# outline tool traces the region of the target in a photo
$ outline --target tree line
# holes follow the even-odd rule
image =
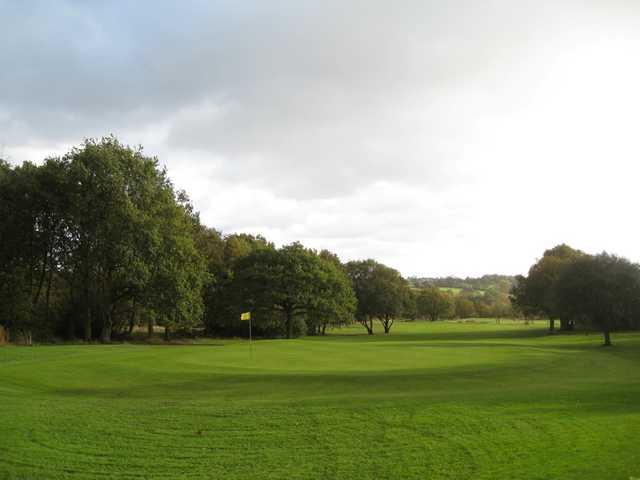
[[[173,334],[229,336],[246,336],[247,324],[240,321],[240,312],[251,311],[254,333],[264,337],[293,337],[304,334],[323,335],[328,328],[356,322],[372,335],[377,326],[388,335],[397,319],[428,319],[512,316],[515,310],[526,317],[548,317],[552,332],[558,320],[563,331],[578,324],[600,329],[609,345],[611,330],[637,327],[640,316],[640,275],[638,266],[625,259],[604,253],[595,256],[561,245],[545,252],[524,277],[485,276],[479,279],[412,279],[408,282],[397,270],[370,259],[342,263],[335,253],[310,249],[299,243],[277,247],[260,235],[224,234],[203,224],[185,192],[176,190],[156,158],[145,156],[141,148],[124,146],[113,136],[87,141],[60,157],[47,158],[39,165],[27,162],[16,166],[0,161],[0,336],[27,343],[65,338],[107,342],[132,335],[133,329],[161,327],[167,337]]]
[[[225,235],[202,224],[185,192],[177,191],[156,158],[145,156],[141,148],[130,148],[111,136],[97,140],[89,139],[63,156],[47,158],[39,165],[28,162],[14,166],[0,159],[0,324],[4,335],[26,343],[56,339],[78,339],[107,342],[130,335],[136,327],[146,327],[150,334],[156,325],[164,327],[165,334],[246,335],[247,324],[239,321],[240,312],[251,311],[254,330],[257,335],[290,338],[300,334],[323,335],[328,327],[359,321],[370,334],[378,322],[388,334],[396,318],[411,313],[413,295],[406,280],[395,270],[372,260],[342,263],[336,255],[326,250],[318,252],[296,243],[278,248],[261,236],[242,234]]]
[[[602,332],[605,345],[611,345],[610,332],[623,329],[634,329],[640,327],[640,266],[624,258],[604,252],[596,255],[591,255],[562,244],[544,252],[543,256],[530,268],[527,276],[518,276],[510,294],[513,304],[524,316],[541,316],[549,319],[549,332],[555,332],[555,322],[558,321],[562,331],[571,331],[577,325],[596,329]]]
[[[464,279],[456,277],[428,278],[410,277],[408,280],[418,296],[423,298],[422,303],[426,301],[432,305],[431,309],[433,313],[433,306],[439,305],[436,316],[419,312],[420,316],[433,319],[444,318],[508,318],[516,315],[510,300],[510,291],[515,281],[515,277],[503,275],[485,275],[478,278],[468,277]]]

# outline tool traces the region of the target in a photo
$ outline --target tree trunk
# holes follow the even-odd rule
[[[107,313],[107,314],[101,330],[101,336],[100,338],[102,343],[110,343],[111,341],[112,327],[113,323],[112,318],[112,312]]]
[[[608,328],[604,328],[606,329],[603,329],[604,342],[603,346],[611,346],[610,332]]]
[[[20,336],[23,344],[26,345],[31,346],[32,344],[32,334],[31,330],[27,329],[20,331]]]
[[[131,336],[133,330],[135,325],[136,308],[135,297],[132,302],[132,308],[131,315],[129,319],[129,322],[127,336]]]
[[[86,342],[90,342],[92,338],[92,327],[91,314],[91,310],[89,306],[87,306],[85,312],[84,335],[84,339]]]
[[[112,328],[110,322],[106,322],[101,331],[101,342],[104,343],[109,343],[111,342],[111,338]]]
[[[561,317],[560,322],[560,327],[562,331],[572,331],[574,328],[574,322],[568,319],[562,319]]]
[[[390,332],[390,330],[393,324],[393,320],[388,316],[385,316],[385,317],[382,323],[383,323],[384,331],[385,334],[389,334]]]
[[[286,318],[286,338],[290,340],[293,336],[293,315],[291,310],[287,309],[285,312]]]
[[[554,333],[555,327],[555,319],[550,318],[549,321],[549,331],[550,333]]]
[[[88,279],[88,275],[85,276],[84,297],[85,318],[84,325],[84,341],[90,342],[92,338],[92,325],[91,310],[90,295]]]
[[[47,282],[46,295],[46,308],[45,312],[46,312],[45,316],[47,324],[51,323],[50,322],[50,297],[52,281],[53,270],[50,268],[49,274]]]
[[[149,315],[147,326],[147,331],[148,337],[150,337],[152,336],[154,331],[153,328],[153,320],[151,316]]]
[[[326,323],[322,325],[321,331],[321,335],[324,336],[326,332]]]

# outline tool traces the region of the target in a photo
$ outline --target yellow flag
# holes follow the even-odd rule
[[[250,320],[251,316],[251,313],[249,312],[243,312],[245,313],[241,313],[240,320],[245,321],[246,321]]]

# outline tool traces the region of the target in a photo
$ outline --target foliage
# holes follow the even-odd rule
[[[258,318],[267,318],[282,326],[287,339],[302,332],[296,330],[296,320],[305,321],[304,325],[314,333],[322,333],[328,324],[340,324],[349,322],[355,308],[355,298],[348,278],[342,269],[332,259],[320,256],[313,250],[307,249],[297,242],[279,249],[271,248],[257,249],[239,260],[235,267],[233,287],[240,311],[254,311]]]
[[[469,292],[478,292],[493,291],[497,292],[508,293],[514,281],[513,276],[491,274],[476,278],[470,277],[465,278],[453,277],[430,278],[428,277],[409,277],[408,280],[411,286],[418,288],[436,287],[458,293],[462,291]]]
[[[602,331],[605,345],[611,345],[610,332],[619,329],[640,327],[640,266],[620,257],[603,253],[595,256],[583,255],[575,259],[563,269],[554,286],[555,304],[557,311],[570,318],[587,323]]]
[[[530,269],[527,277],[519,277],[511,292],[512,303],[523,313],[527,315],[535,314],[547,317],[550,322],[550,331],[554,331],[554,321],[560,317],[556,302],[556,297],[553,286],[564,268],[573,260],[584,255],[581,251],[572,248],[564,243],[544,252],[543,257],[534,264]],[[563,329],[569,329],[573,326],[568,319],[561,319]]]
[[[435,287],[429,287],[427,288],[421,289],[417,296],[416,302],[418,315],[423,318],[428,318],[432,321],[451,316],[454,305],[451,295],[445,291]]]
[[[455,297],[454,302],[454,310],[456,318],[468,318],[476,316],[476,310],[474,304],[470,299],[465,296],[460,295]]]
[[[424,289],[437,289],[444,293],[448,294],[452,307],[447,313],[437,315],[447,318],[458,315],[465,315],[489,318],[507,318],[514,315],[512,305],[509,299],[509,293],[516,280],[515,277],[503,275],[485,275],[478,278],[467,277],[463,279],[456,277],[432,278],[421,278],[415,277],[409,278],[410,285],[419,292]],[[462,296],[466,301],[459,300],[460,308],[456,315],[455,306],[457,296]],[[472,308],[467,301],[473,303]]]
[[[257,250],[275,247],[262,237],[245,234],[231,234],[224,237],[216,231],[210,231],[199,241],[201,252],[207,260],[210,281],[205,290],[205,304],[204,319],[205,329],[208,334],[222,336],[244,335],[248,334],[248,325],[239,321],[239,314],[242,307],[237,304],[242,300],[235,289],[237,285],[234,281],[236,265],[243,258]],[[277,325],[263,317],[254,332],[259,335],[270,336],[276,334],[279,329]]]
[[[366,328],[369,335],[373,334],[373,320],[377,319],[382,325],[386,334],[388,334],[395,320],[405,313],[405,308],[412,305],[407,298],[410,294],[408,284],[398,271],[370,259],[362,261],[351,261],[346,264],[346,270],[352,282],[358,303],[356,314],[357,321]]]
[[[195,248],[193,238],[194,218],[187,198],[175,192],[164,170],[159,169],[157,160],[143,155],[141,150],[123,146],[113,136],[98,140],[88,140],[61,158],[49,158],[41,167],[28,163],[12,168],[3,165],[0,180],[0,197],[4,212],[1,226],[0,267],[0,323],[30,339],[32,330],[43,336],[48,332],[68,337],[80,335],[87,341],[98,338],[110,342],[112,332],[120,333],[131,326],[141,312],[158,317],[166,327],[191,328],[201,316],[202,304],[201,288],[206,278],[202,257]]]

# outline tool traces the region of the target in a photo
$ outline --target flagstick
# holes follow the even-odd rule
[[[252,321],[250,317],[249,319],[249,338],[250,354],[250,358],[252,361],[253,357],[252,338],[252,331],[251,326],[252,328]]]

